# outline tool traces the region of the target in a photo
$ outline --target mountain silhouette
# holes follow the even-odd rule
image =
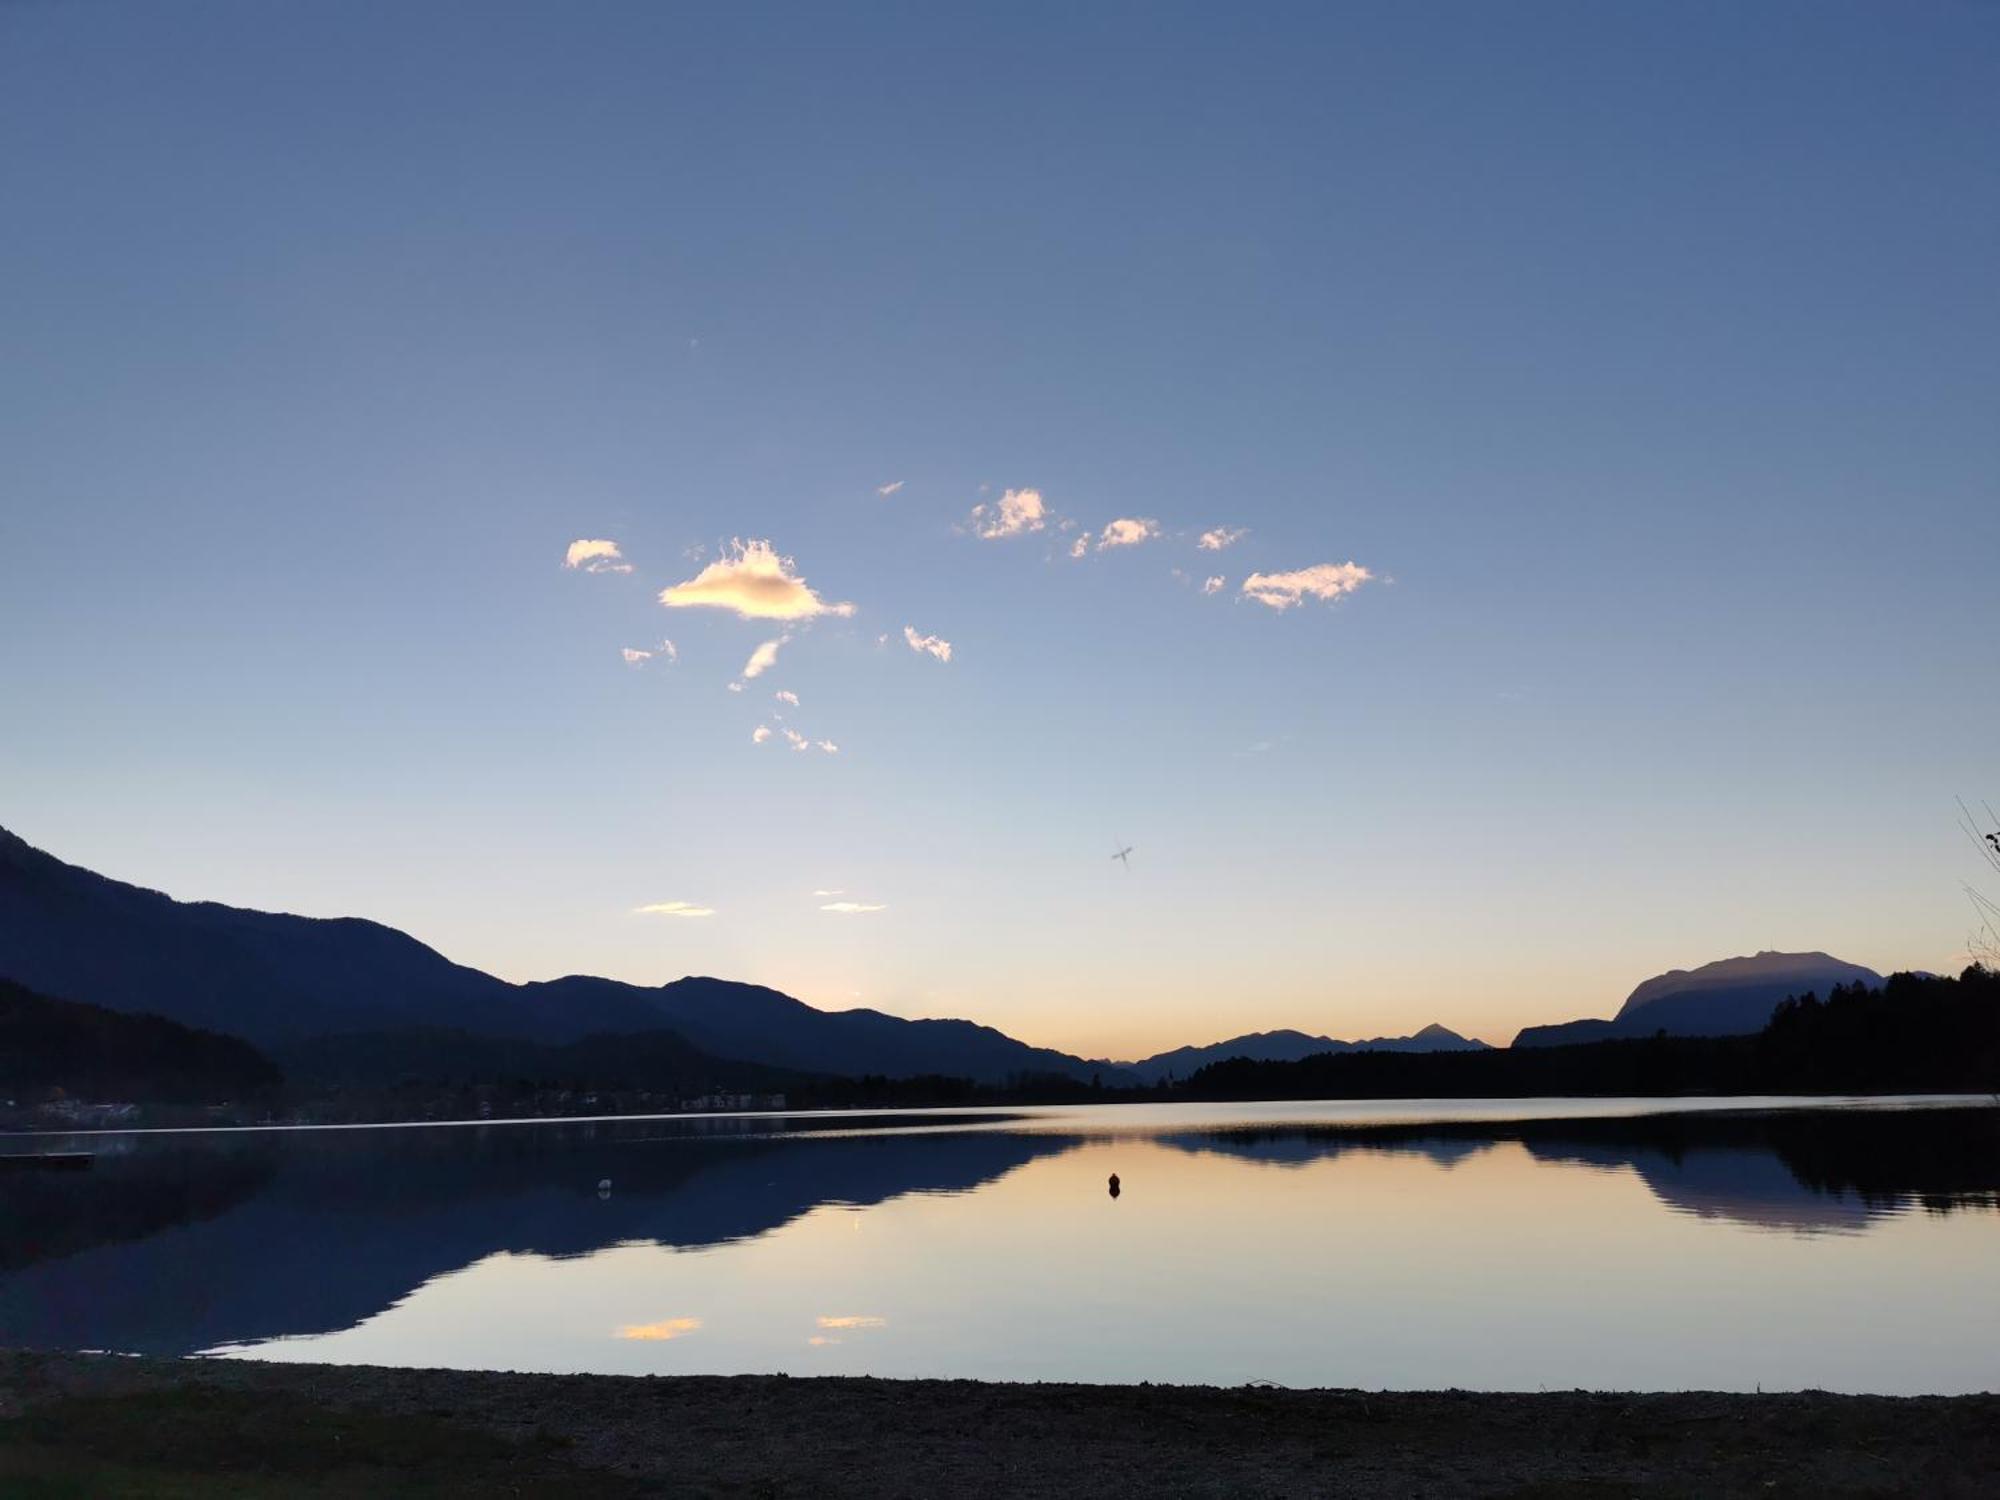
[[[1787,997],[1813,992],[1824,996],[1833,986],[1859,983],[1875,989],[1884,978],[1872,970],[1836,959],[1823,952],[1794,953],[1766,952],[1712,962],[1691,970],[1673,970],[1640,983],[1611,1020],[1591,1019],[1523,1028],[1514,1039],[1513,1047],[1543,1047],[1665,1034],[1679,1036],[1722,1036],[1751,1034],[1764,1029],[1777,1005]]]
[[[1293,1061],[1318,1054],[1375,1051],[1413,1052],[1486,1050],[1486,1044],[1460,1035],[1434,1022],[1411,1036],[1347,1041],[1285,1029],[1247,1034],[1206,1046],[1184,1046],[1121,1066],[1148,1085],[1169,1077],[1186,1078],[1201,1067],[1235,1058],[1246,1058],[1256,1061]]]
[[[996,1083],[1029,1074],[1132,1082],[1113,1066],[1026,1044],[970,1020],[907,1020],[869,1009],[825,1013],[768,987],[698,976],[652,987],[582,976],[519,985],[453,962],[402,931],[357,918],[319,919],[180,900],[65,863],[0,829],[0,974],[40,992],[121,1011],[155,1013],[186,1025],[231,1034],[270,1049],[326,1036],[421,1027],[563,1044],[593,1036],[671,1030],[702,1051],[727,1059],[826,1074],[906,1076],[936,1074]]]

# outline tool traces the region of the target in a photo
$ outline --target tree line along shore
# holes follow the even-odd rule
[[[1328,1098],[1953,1093],[2000,1092],[2000,975],[1975,965],[1954,978],[1898,973],[1874,988],[1857,985],[1786,999],[1759,1033],[1736,1036],[1656,1036],[1565,1045],[1464,1051],[1347,1051],[1276,1062],[1234,1057],[1149,1086],[1124,1087],[1063,1076],[1024,1074],[996,1084],[943,1075],[842,1077],[714,1058],[669,1031],[591,1037],[559,1046],[431,1028],[330,1037],[276,1059],[245,1041],[166,1020],[55,999],[0,980],[0,1127],[57,1130],[95,1124],[195,1124],[555,1117],[728,1107],[797,1109]]]

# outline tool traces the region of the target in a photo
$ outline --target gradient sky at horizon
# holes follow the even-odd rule
[[[0,3],[0,7],[0,823],[66,859],[188,898],[382,920],[510,979],[590,971],[649,983],[700,972],[772,983],[818,1005],[971,1016],[1034,1042],[1116,1057],[1279,1026],[1358,1037],[1441,1023],[1500,1042],[1521,1025],[1610,1012],[1643,976],[1760,948],[1823,949],[1882,970],[1962,962],[1978,865],[1953,798],[2000,800],[1992,565],[2000,547],[2000,5],[815,6],[520,3]],[[784,626],[658,602],[736,540],[766,540],[837,613]],[[1372,575],[1345,597],[1271,608],[1244,579],[1353,562]],[[1044,528],[988,539],[1004,494],[1035,491]],[[626,572],[563,565],[585,539],[616,541]],[[1157,524],[1133,545],[1096,546],[1117,519]],[[754,648],[789,632],[772,668],[743,679]]]

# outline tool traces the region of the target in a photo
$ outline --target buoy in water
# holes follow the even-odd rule
[[[1109,1196],[1115,1200],[1119,1197],[1121,1192],[1120,1179],[1116,1173],[1112,1173],[1109,1178],[1108,1187]]]

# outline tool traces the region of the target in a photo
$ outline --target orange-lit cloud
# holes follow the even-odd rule
[[[1159,535],[1159,523],[1151,518],[1126,517],[1113,520],[1104,527],[1097,543],[1099,550],[1115,547],[1136,545],[1155,538]]]
[[[707,607],[727,609],[746,619],[806,620],[824,614],[851,615],[856,607],[851,603],[825,603],[797,572],[792,559],[778,555],[769,540],[736,541],[716,560],[691,579],[661,591],[658,602],[670,608]]]
[[[1247,528],[1218,527],[1201,533],[1196,546],[1203,550],[1222,551],[1247,534]]]
[[[773,732],[769,726],[759,725],[753,731],[751,737],[753,744],[761,744],[770,739]]]
[[[887,1326],[887,1319],[879,1316],[865,1315],[849,1315],[847,1316],[821,1316],[816,1319],[817,1326],[824,1330],[843,1330],[876,1329]]]
[[[1375,576],[1370,570],[1351,561],[1343,564],[1322,564],[1296,571],[1274,574],[1252,573],[1239,587],[1243,596],[1280,611],[1296,606],[1309,597],[1331,602],[1356,590]]]
[[[677,900],[645,905],[635,909],[636,914],[654,915],[685,918],[705,918],[715,914],[714,908]]]
[[[625,1326],[618,1330],[617,1335],[620,1339],[640,1341],[666,1341],[682,1337],[699,1330],[704,1324],[700,1317],[680,1317],[647,1324]]]
[[[1009,488],[998,502],[981,504],[974,507],[969,519],[974,532],[983,539],[999,539],[1040,531],[1046,526],[1048,515],[1040,492],[1033,489],[1013,490]]]
[[[905,641],[913,651],[930,654],[940,661],[947,663],[952,659],[952,644],[938,636],[919,634],[913,626],[905,625],[904,630]]]
[[[607,572],[618,573],[631,573],[632,565],[623,561],[619,543],[606,539],[578,539],[569,544],[565,554],[564,567],[594,573]]]
[[[789,690],[780,690],[774,693],[774,700],[796,707],[800,701],[796,693]]]

